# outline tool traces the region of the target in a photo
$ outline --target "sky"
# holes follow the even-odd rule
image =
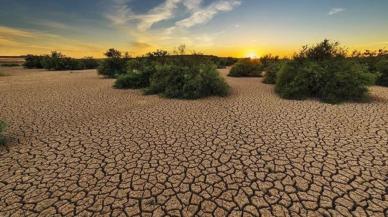
[[[112,47],[127,52],[134,57],[158,49],[172,51],[181,44],[185,44],[189,53],[193,51],[221,56],[233,56],[237,57],[260,56],[270,53],[282,56],[290,56],[304,45],[317,43],[325,38],[337,41],[350,50],[380,49],[388,47],[388,0],[54,0],[0,0],[0,55],[45,54],[57,50],[68,56],[79,57],[89,56],[102,57],[105,50]]]

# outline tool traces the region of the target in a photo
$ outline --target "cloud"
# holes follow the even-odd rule
[[[177,22],[176,21],[176,26],[179,27],[189,28],[194,26],[197,25],[209,22],[214,17],[220,12],[225,12],[233,10],[235,7],[241,4],[241,0],[219,0],[219,1],[212,3],[208,6],[204,8],[199,8],[192,13],[189,17],[184,19]]]
[[[129,15],[133,13],[132,12],[130,8],[128,6],[129,0],[113,0],[113,5],[109,12],[106,15],[107,18],[112,22],[117,25],[121,24],[125,24],[129,19]]]
[[[51,50],[56,49],[69,55],[77,56],[81,57],[87,55],[98,55],[102,54],[104,48],[97,46],[93,43],[89,43],[87,42],[70,39],[59,35],[51,34],[34,30],[17,28],[5,26],[0,26],[0,55],[23,55],[29,53],[40,54],[45,53],[49,53]]]
[[[202,4],[202,0],[184,0],[183,3],[184,6],[190,11],[195,11],[199,9],[201,4]]]
[[[143,49],[152,47],[150,44],[142,42],[136,41],[132,42],[131,43],[130,45],[132,45],[130,46],[136,49]]]
[[[343,12],[347,9],[344,8],[332,8],[328,13],[328,15],[331,15],[329,16],[333,15]]]
[[[204,0],[167,0],[143,14],[138,14],[132,11],[129,7],[130,0],[113,0],[113,7],[106,16],[112,22],[117,25],[125,25],[134,22],[139,30],[144,32],[150,29],[156,23],[174,18],[176,9],[181,5],[188,10],[189,16],[181,20],[175,22],[175,25],[167,28],[165,32],[171,32],[178,27],[183,28],[189,28],[193,26],[209,22],[212,19],[219,13],[233,10],[237,6],[241,4],[241,0],[218,0],[206,6],[202,6]]]
[[[114,0],[114,4],[113,9],[110,13],[106,15],[109,20],[116,24],[125,24],[131,21],[137,21],[137,28],[142,31],[145,31],[151,28],[153,24],[157,23],[161,21],[170,19],[174,17],[174,11],[178,6],[178,4],[183,0],[166,0],[161,4],[153,8],[144,14],[135,14],[128,6],[129,0]]]
[[[38,36],[38,35],[32,32],[20,29],[13,28],[5,26],[0,26],[0,37],[12,37],[10,38],[17,37],[30,38],[34,38]]]
[[[60,36],[52,34],[39,32],[35,31],[21,29],[9,27],[7,26],[0,26],[0,38],[5,40],[6,39],[12,40],[21,39],[25,40],[32,39],[49,38],[56,39],[60,37]]]
[[[32,21],[31,23],[41,26],[46,27],[52,29],[58,29],[71,31],[75,30],[75,27],[71,25],[66,24],[64,23],[51,20],[34,19],[30,20]]]
[[[177,4],[181,2],[181,0],[166,0],[164,3],[150,10],[147,14],[139,16],[140,22],[137,27],[141,30],[146,30],[150,28],[154,23],[157,23],[161,21],[169,19],[173,17],[174,17],[173,11],[177,8]]]

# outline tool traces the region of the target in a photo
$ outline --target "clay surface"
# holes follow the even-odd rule
[[[388,88],[371,87],[373,101],[368,103],[346,103],[338,105],[325,104],[315,100],[293,101],[280,99],[274,92],[273,86],[260,83],[262,78],[226,78],[232,89],[232,94],[225,98],[214,97],[193,101],[164,99],[157,96],[143,96],[139,90],[119,90],[111,88],[114,80],[99,78],[95,70],[76,72],[50,72],[39,70],[26,70],[19,68],[0,68],[11,76],[0,77],[0,117],[8,123],[7,145],[0,148],[0,216],[212,216],[388,216],[388,153]],[[228,70],[220,70],[224,77]]]

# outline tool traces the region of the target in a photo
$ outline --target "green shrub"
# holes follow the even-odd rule
[[[160,94],[166,97],[170,98],[195,99],[214,95],[221,96],[226,96],[229,91],[229,87],[224,80],[218,73],[215,66],[207,64],[193,65],[188,66],[176,64],[166,64],[164,65],[160,65],[156,67],[156,71],[152,76],[150,80],[150,85],[146,90],[146,94]]]
[[[388,88],[388,59],[381,59],[376,65],[376,69],[380,74],[379,78],[377,79],[376,84],[383,86],[387,86]]]
[[[302,50],[300,52],[295,55],[293,59],[296,61],[303,61],[307,60],[314,61],[322,61],[326,60],[331,59],[345,58],[346,54],[346,50],[340,47],[340,44],[337,42],[332,42],[329,40],[325,39],[325,40],[311,47],[307,46],[303,46]]]
[[[330,103],[336,103],[349,100],[360,100],[366,97],[368,93],[368,89],[367,87],[373,83],[376,77],[374,74],[368,72],[367,68],[363,65],[349,61],[344,59],[344,60],[331,60],[319,63],[311,61],[306,61],[302,63],[294,61],[287,64],[280,70],[276,83],[276,92],[282,97],[288,99],[304,99],[310,97],[315,97]]]
[[[156,60],[149,58],[134,58],[136,59],[129,60],[127,64],[127,72],[124,74],[119,75],[115,83],[114,87],[121,89],[134,88],[132,89],[144,88],[148,87],[150,84],[150,79],[153,74],[156,70],[156,65],[160,64]]]
[[[228,95],[229,87],[225,82],[223,78],[219,75],[215,64],[213,64],[214,56],[209,56],[198,54],[186,55],[181,51],[176,55],[168,55],[167,51],[157,50],[159,51],[149,53],[145,56],[132,59],[125,61],[125,67],[118,67],[122,72],[112,74],[112,70],[107,71],[110,77],[118,77],[113,87],[126,89],[127,88],[136,89],[143,88],[145,94],[158,94],[170,98],[195,99],[214,95],[223,96]],[[106,64],[123,59],[121,53],[112,49],[106,55],[108,58],[103,62]]]
[[[94,69],[98,68],[99,64],[99,61],[95,59],[92,57],[85,57],[79,60],[80,61],[80,65],[82,69]]]
[[[361,64],[346,60],[338,60],[334,61],[327,61],[324,65],[325,69],[324,70],[325,73],[320,80],[318,85],[319,91],[317,96],[321,99],[326,102],[332,103],[336,103],[349,100],[360,100],[364,99],[368,97],[368,86],[374,84],[376,80],[376,74],[369,72],[367,66]]]
[[[302,51],[294,56],[294,59],[283,66],[277,75],[275,91],[282,97],[289,99],[304,99],[310,97],[314,97],[330,103],[337,103],[350,100],[362,100],[368,96],[368,86],[374,84],[376,77],[376,73],[370,73],[367,66],[351,59],[345,57],[344,49],[340,48],[338,43],[332,43],[325,39],[323,42],[318,44],[314,47],[303,47]]]
[[[263,69],[262,65],[260,64],[259,60],[243,59],[242,59],[233,66],[228,75],[228,76],[237,77],[260,77],[262,73]]]
[[[1,145],[5,143],[5,139],[3,135],[4,130],[6,129],[6,125],[5,122],[0,120],[0,143]]]
[[[114,84],[114,87],[120,89],[137,89],[146,87],[144,84],[144,79],[143,75],[139,72],[129,72],[125,74],[118,75],[117,79]]]
[[[271,54],[267,54],[259,58],[259,61],[262,67],[262,69],[265,69],[271,65],[275,63],[279,62],[279,56],[274,56]]]
[[[59,70],[60,68],[64,68],[64,64],[65,64],[63,60],[61,60],[65,58],[66,57],[59,52],[55,51],[53,51],[50,56],[44,56],[44,57],[41,62],[42,65],[44,69],[51,70]]]
[[[43,67],[42,63],[44,58],[46,58],[45,56],[29,55],[28,54],[25,58],[25,61],[23,65],[24,67],[29,69],[38,68],[43,68]]]
[[[50,56],[46,56],[42,59],[42,63],[43,67],[44,68],[48,70],[53,70],[57,71],[62,70],[80,70],[87,69],[96,68],[98,64],[97,61],[90,57],[85,58],[81,59],[78,59],[67,57],[63,55],[59,52],[53,51]]]
[[[352,59],[368,66],[368,70],[371,72],[378,72],[377,65],[381,60],[388,59],[388,51],[384,49],[380,49],[376,51],[366,50],[364,52],[354,51],[353,52],[350,58]]]
[[[53,70],[57,71],[62,70],[75,70],[92,69],[96,69],[99,64],[97,60],[91,57],[87,57],[80,59],[71,58],[65,56],[59,52],[54,51],[49,55],[40,56],[32,55],[28,55],[25,57],[25,61],[23,65],[26,68],[43,68],[47,70]]]
[[[224,68],[231,66],[237,62],[238,60],[237,58],[229,57],[219,57],[213,56],[211,59],[212,62],[218,66],[216,67],[221,69]]]
[[[324,72],[322,67],[318,64],[313,62],[308,62],[300,63],[293,61],[283,66],[277,75],[276,86],[275,90],[282,98],[291,99],[304,99],[308,97],[312,97],[316,91],[320,78]]]
[[[116,50],[112,48],[108,50],[105,54],[107,58],[103,60],[98,69],[98,74],[102,75],[105,77],[113,78],[118,76],[119,75],[127,73],[128,68],[128,61],[129,57],[126,55],[123,57],[120,51]]]
[[[269,66],[264,69],[265,71],[263,82],[263,83],[270,84],[275,84],[276,82],[277,74],[285,64],[284,62],[274,62],[269,65]]]

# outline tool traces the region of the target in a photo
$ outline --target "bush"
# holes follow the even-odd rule
[[[29,69],[38,68],[43,68],[42,62],[45,57],[45,56],[28,55],[25,57],[25,61],[23,65],[24,67]]]
[[[368,72],[367,68],[363,65],[349,61],[345,60],[330,60],[319,63],[311,61],[306,61],[302,63],[294,61],[287,64],[280,70],[276,83],[276,92],[282,97],[288,99],[304,99],[310,97],[315,97],[330,103],[336,103],[349,100],[361,100],[368,96],[368,85],[372,85],[376,77],[374,74]]]
[[[216,67],[221,69],[224,68],[231,66],[237,62],[238,60],[236,58],[228,57],[218,57],[214,56],[213,58],[212,56],[212,62],[218,66]]]
[[[325,63],[325,73],[318,85],[319,89],[318,97],[322,99],[323,101],[331,103],[336,103],[348,100],[362,100],[368,97],[368,86],[369,86],[375,83],[377,77],[376,74],[369,72],[367,66],[361,64],[346,60],[338,60],[336,61],[329,61]]]
[[[41,62],[42,65],[44,69],[51,70],[58,70],[65,67],[64,65],[65,65],[64,61],[61,59],[63,59],[66,57],[59,52],[55,51],[53,51],[50,56],[44,56],[44,57]]]
[[[275,90],[282,98],[291,99],[304,99],[308,97],[312,97],[316,91],[317,86],[319,82],[319,77],[324,73],[322,68],[318,63],[310,62],[298,63],[294,61],[289,63],[282,67],[277,75],[276,86]]]
[[[5,142],[5,139],[3,135],[4,130],[6,129],[6,125],[5,122],[0,120],[0,143],[2,146]]]
[[[243,59],[238,62],[233,66],[228,75],[228,76],[237,77],[260,77],[262,72],[263,68],[259,61],[260,60]]]
[[[146,90],[146,94],[160,94],[166,97],[170,98],[195,99],[214,95],[221,96],[226,96],[229,91],[229,87],[224,80],[218,73],[214,65],[205,64],[188,66],[176,64],[167,64],[163,65],[156,66],[156,71],[152,76],[150,80],[150,85]]]
[[[309,49],[306,45],[300,53],[296,54],[293,60],[283,66],[277,75],[275,91],[282,97],[289,99],[304,99],[308,97],[315,97],[320,99],[325,102],[334,103],[351,100],[362,100],[368,96],[368,86],[373,84],[377,77],[376,73],[370,73],[367,66],[351,59],[346,58],[344,54],[344,49],[340,48],[338,43],[332,43],[326,40]]]
[[[314,61],[322,61],[326,60],[331,59],[345,58],[346,54],[346,50],[340,47],[338,42],[332,42],[329,40],[325,39],[325,40],[320,43],[319,43],[312,47],[307,46],[303,46],[302,50],[294,56],[294,60],[297,61],[303,61],[307,60]]]
[[[377,79],[376,84],[383,86],[387,86],[388,88],[388,59],[381,59],[376,65],[376,69],[380,74],[379,78]]]
[[[94,69],[98,68],[99,65],[99,61],[95,59],[92,57],[85,57],[79,60],[81,63],[82,69]]]
[[[273,63],[272,63],[267,67],[264,69],[265,73],[264,76],[263,83],[270,84],[275,84],[276,82],[277,74],[285,64],[284,62],[275,62]]]
[[[271,65],[278,62],[279,60],[279,56],[273,56],[270,54],[266,54],[268,55],[265,55],[259,58],[259,61],[262,66],[262,69],[265,69]]]
[[[48,70],[53,70],[57,71],[62,70],[79,70],[86,69],[85,64],[86,63],[90,63],[96,67],[96,64],[95,64],[93,59],[89,57],[88,59],[76,59],[64,56],[59,52],[53,51],[50,56],[46,56],[42,59],[42,63],[43,67],[44,68]]]
[[[121,52],[112,48],[108,50],[105,54],[107,58],[103,60],[98,69],[98,74],[102,75],[105,77],[113,78],[118,76],[119,75],[127,73],[128,61],[129,58],[126,54],[123,58]]]
[[[114,84],[114,87],[120,89],[137,89],[146,87],[144,84],[144,77],[141,72],[129,72],[129,73],[118,75],[117,79]]]
[[[57,71],[62,70],[74,70],[93,69],[97,68],[99,64],[97,60],[91,57],[87,57],[80,59],[78,59],[67,57],[56,51],[53,51],[50,55],[38,56],[32,55],[28,55],[25,57],[25,61],[23,65],[26,68],[43,68],[47,70],[53,70]]]
[[[363,52],[355,51],[353,51],[351,58],[352,59],[368,66],[368,70],[371,72],[378,72],[377,65],[381,60],[388,59],[388,51],[383,49],[379,49],[381,50],[375,51],[367,50]]]
[[[117,77],[114,87],[123,89],[130,88],[135,89],[144,88],[145,94],[158,94],[170,98],[195,99],[214,95],[223,96],[228,95],[229,87],[218,73],[216,66],[213,62],[215,57],[198,54],[188,55],[184,55],[184,51],[180,51],[175,55],[169,55],[167,51],[160,50],[154,51],[144,56],[125,61],[125,67],[118,67],[121,71],[118,73],[111,72],[114,70],[106,70],[107,74],[112,77]],[[106,64],[123,59],[120,52],[112,49],[106,53],[107,59],[103,62]]]

